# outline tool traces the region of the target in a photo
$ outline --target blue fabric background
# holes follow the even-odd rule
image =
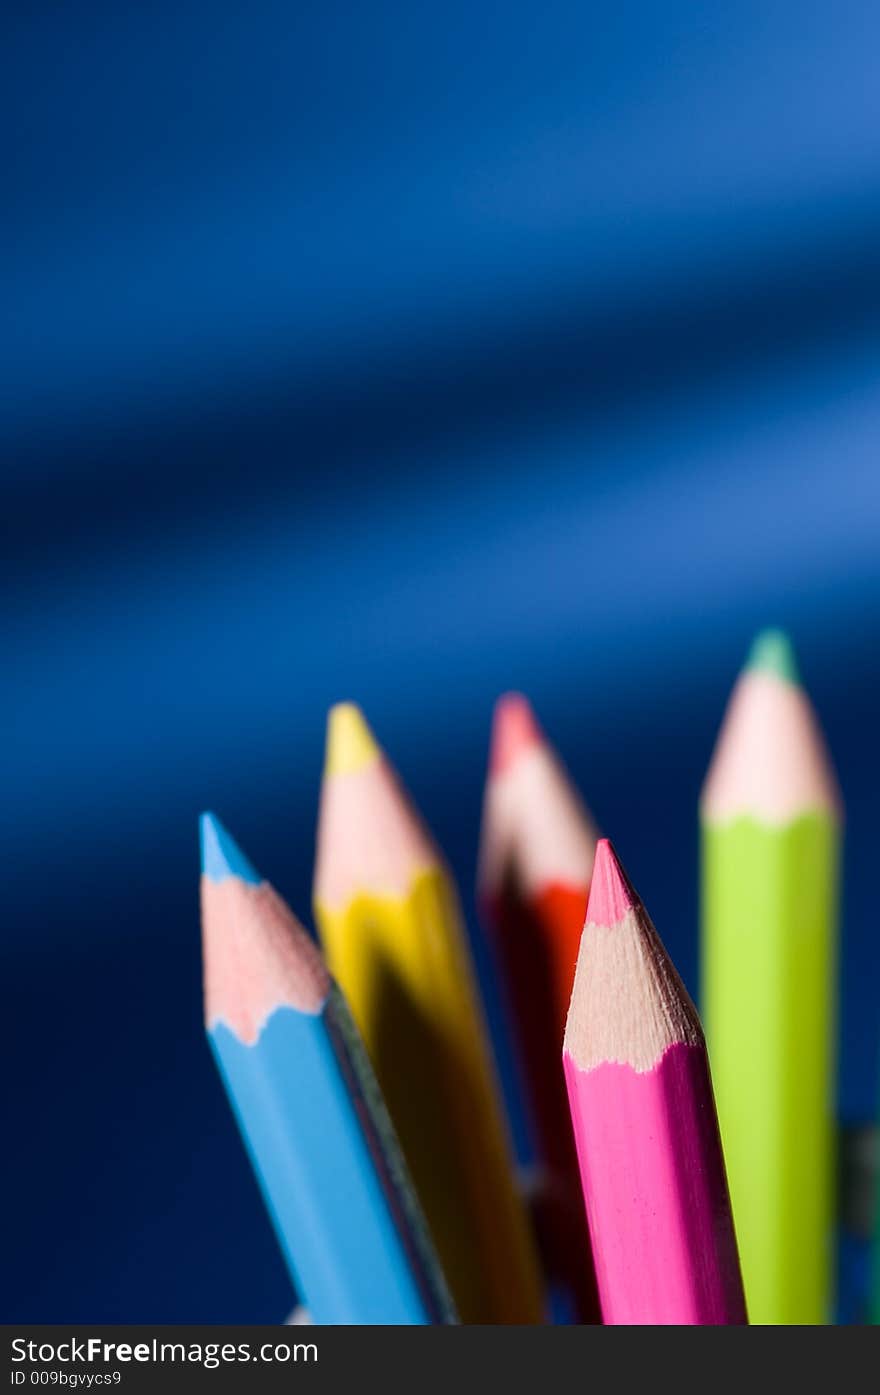
[[[841,1115],[856,1120],[873,1110],[880,973],[876,904],[880,567],[880,12],[870,3],[590,4],[303,5],[159,0],[141,8],[85,0],[65,6],[13,5],[4,10],[1,447],[3,465],[2,890],[6,1113],[2,1317],[48,1320],[275,1320],[287,1309],[289,1288],[201,1031],[196,813],[214,806],[255,861],[307,918],[325,706],[343,696],[361,701],[453,861],[470,901],[490,703],[505,686],[523,686],[629,867],[690,984],[696,973],[696,797],[728,690],[753,631],[767,622],[789,625],[838,763],[849,814],[841,1035]]]

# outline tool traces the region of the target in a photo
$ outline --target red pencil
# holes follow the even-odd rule
[[[611,1324],[740,1324],[747,1321],[738,1257],[705,1044],[697,1013],[608,840],[598,843],[590,898],[565,1036],[564,1063],[604,1322]]]
[[[509,1008],[516,1052],[541,1167],[536,1197],[536,1222],[545,1264],[552,1279],[564,1287],[579,1322],[598,1321],[598,1306],[560,1053],[588,894],[596,840],[593,824],[561,764],[541,733],[529,704],[520,694],[507,694],[496,703],[482,825],[478,895],[499,964],[500,977]]]

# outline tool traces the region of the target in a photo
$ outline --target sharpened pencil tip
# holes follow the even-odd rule
[[[784,630],[769,627],[758,634],[752,644],[745,667],[747,671],[760,672],[773,675],[793,685],[799,685],[800,679],[792,645]]]
[[[259,885],[262,879],[228,832],[213,813],[204,812],[200,820],[200,833],[202,872],[211,882],[220,882],[230,877],[236,877],[247,883]]]
[[[528,699],[520,693],[509,692],[499,698],[494,708],[490,753],[490,770],[492,774],[500,774],[511,768],[523,753],[542,743],[542,734]]]
[[[638,898],[623,868],[609,839],[601,838],[597,843],[589,898],[586,915],[587,922],[604,927],[615,926],[637,904]]]
[[[359,707],[350,701],[331,706],[328,719],[324,774],[328,776],[353,773],[368,765],[380,755],[379,748]]]

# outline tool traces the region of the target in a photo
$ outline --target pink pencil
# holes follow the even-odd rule
[[[563,1059],[604,1323],[612,1324],[743,1324],[747,1317],[705,1044],[697,1013],[608,839],[598,843],[564,1044]]]

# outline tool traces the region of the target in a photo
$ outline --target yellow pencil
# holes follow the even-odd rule
[[[315,915],[330,965],[347,998],[374,1065],[463,1321],[474,1323],[531,1323],[543,1320],[537,1261],[527,1218],[516,1190],[488,1041],[456,894],[441,856],[355,705],[342,703],[330,710],[315,873]]]

